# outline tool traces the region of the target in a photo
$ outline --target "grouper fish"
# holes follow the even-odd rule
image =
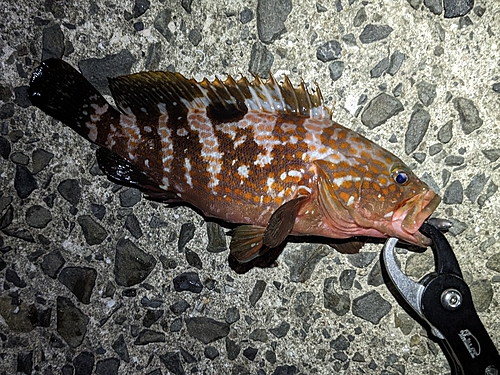
[[[67,125],[83,137],[99,146],[96,156],[100,168],[113,182],[137,188],[149,198],[166,202],[187,203],[199,209],[204,215],[240,225],[234,229],[230,245],[231,254],[240,262],[246,262],[282,244],[289,235],[304,236],[311,235],[337,239],[364,236],[381,238],[396,237],[410,244],[426,246],[432,242],[417,230],[433,212],[441,199],[396,156],[359,134],[335,122],[318,89],[310,94],[303,82],[295,88],[286,76],[280,85],[273,77],[263,80],[256,76],[252,82],[243,77],[237,81],[233,78],[197,81],[172,72],[144,72],[109,79],[109,85],[117,110],[73,67],[60,59],[50,59],[43,62],[34,72],[30,82],[29,95],[33,104],[47,114]]]

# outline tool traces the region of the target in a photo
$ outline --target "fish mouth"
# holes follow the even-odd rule
[[[396,210],[393,216],[392,226],[398,233],[397,237],[416,245],[426,247],[432,245],[432,240],[419,232],[419,229],[422,224],[434,211],[441,201],[441,199],[433,190],[428,190],[427,192],[419,194],[406,201],[405,203]]]

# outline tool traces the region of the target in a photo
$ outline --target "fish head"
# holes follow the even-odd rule
[[[324,214],[335,234],[347,237],[360,235],[374,237],[394,237],[412,244],[429,247],[431,240],[419,232],[420,225],[434,212],[441,199],[431,188],[417,177],[401,160],[391,153],[367,140],[363,140],[370,143],[368,148],[326,158],[314,161],[318,178],[318,198]]]

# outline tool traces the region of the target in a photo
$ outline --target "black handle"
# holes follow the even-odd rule
[[[479,318],[474,307],[469,287],[459,276],[451,274],[440,274],[429,280],[422,297],[422,311],[427,321],[440,331],[446,339],[444,347],[448,350],[448,354],[454,361],[456,374],[473,375],[487,375],[500,373],[500,355]],[[493,367],[499,372],[493,372]]]

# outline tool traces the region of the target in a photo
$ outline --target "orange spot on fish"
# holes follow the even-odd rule
[[[373,189],[377,191],[378,192],[381,190],[380,186],[378,184],[374,182],[373,184],[372,182],[372,185]]]
[[[279,197],[275,197],[274,199],[274,203],[278,205],[281,205],[283,202],[283,198]]]
[[[353,184],[352,181],[347,180],[343,182],[342,187],[347,189],[351,189]]]
[[[338,137],[339,141],[341,139],[345,139],[347,136],[347,131],[345,130],[340,130],[338,133]]]
[[[253,199],[254,202],[256,203],[260,203],[260,197],[258,196],[254,196]]]
[[[252,194],[250,192],[246,192],[244,195],[244,199],[247,201],[250,201],[252,197]]]
[[[350,198],[350,194],[349,194],[345,192],[341,192],[340,191],[339,196],[346,204],[348,202]]]
[[[271,202],[271,197],[267,195],[268,196],[264,196],[263,199],[263,203],[268,204]]]

